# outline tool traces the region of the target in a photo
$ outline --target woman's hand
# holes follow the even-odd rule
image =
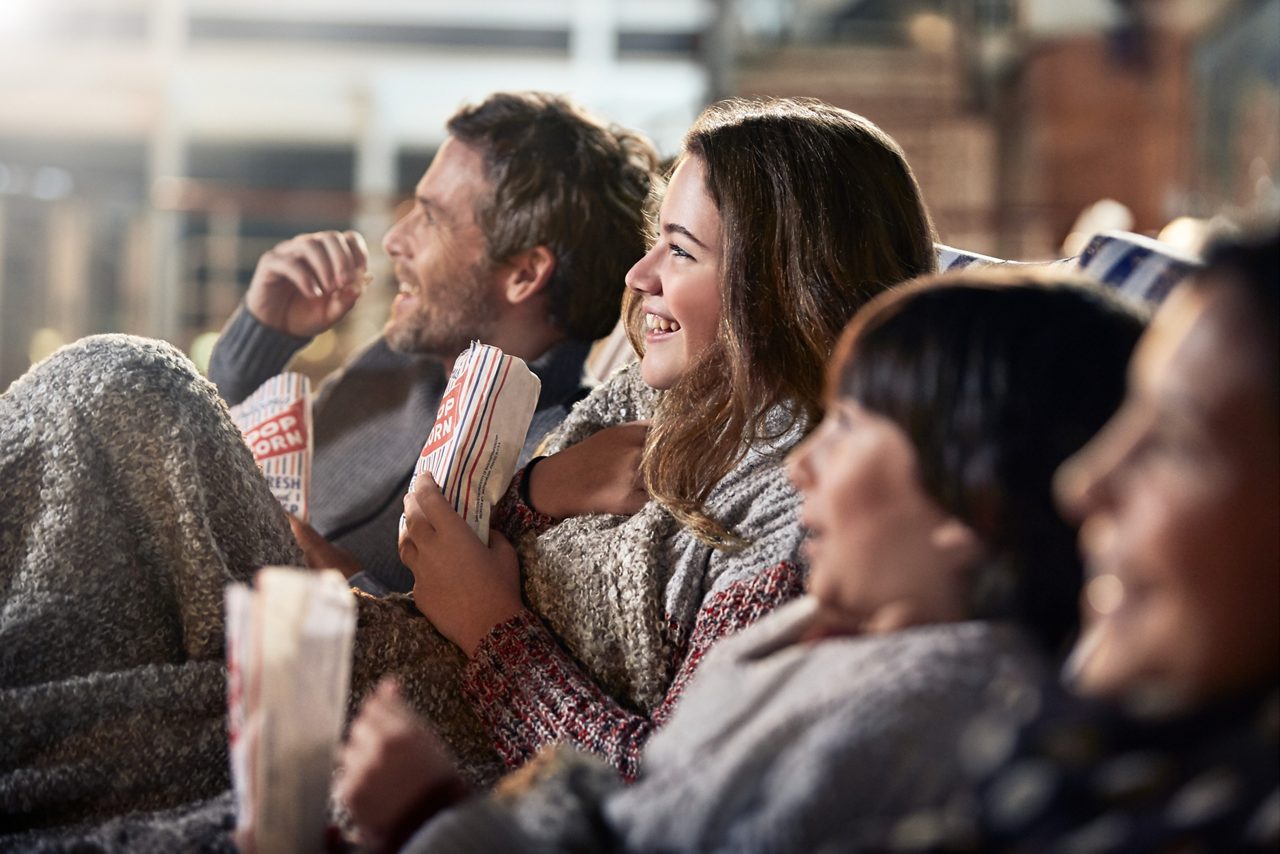
[[[445,498],[428,473],[418,477],[414,491],[407,496],[404,503],[406,526],[399,539],[400,557],[416,578],[412,596],[418,608],[444,636],[472,657],[481,640],[493,627],[519,614],[524,608],[520,593],[519,566],[514,548],[500,533],[490,530],[490,545],[486,547]]]
[[[287,514],[295,539],[303,553],[306,566],[312,570],[337,569],[347,580],[363,570],[358,558],[349,551],[328,541],[308,523],[291,514]]]
[[[534,510],[558,519],[597,513],[628,515],[638,512],[649,499],[639,474],[640,461],[649,422],[637,421],[603,429],[575,445],[539,461],[529,474],[528,495]]]
[[[460,798],[465,786],[436,735],[416,716],[404,701],[394,680],[386,677],[363,703],[359,714],[353,722],[341,757],[342,775],[338,784],[338,797],[347,807],[360,833],[362,843],[374,850],[390,848],[399,837],[405,836],[439,809]]]

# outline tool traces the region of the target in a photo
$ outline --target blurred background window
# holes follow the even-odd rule
[[[1150,234],[1194,253],[1212,219],[1277,211],[1280,146],[1280,0],[672,0],[106,0],[1,0],[0,5],[0,390],[58,344],[93,332],[122,331],[168,338],[201,362],[246,287],[258,254],[298,231],[355,227],[370,240],[377,285],[344,323],[303,352],[303,368],[319,376],[379,330],[394,288],[378,245],[442,139],[444,121],[462,103],[505,88],[566,92],[611,120],[643,130],[669,155],[705,103],[730,95],[809,95],[867,115],[899,140],[916,170],[944,243],[979,252],[1030,261],[1072,254],[1091,230],[1113,226]]]

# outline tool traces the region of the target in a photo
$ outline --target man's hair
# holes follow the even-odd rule
[[[972,617],[1017,620],[1053,652],[1061,652],[1076,628],[1083,570],[1076,546],[1076,529],[1058,514],[1051,487],[1055,470],[1084,445],[1118,409],[1124,395],[1126,365],[1144,327],[1141,316],[1092,282],[1055,272],[986,269],[954,275],[925,277],[874,300],[854,318],[842,336],[828,372],[828,400],[849,399],[897,424],[913,444],[921,486],[945,511],[971,527],[986,546],[987,557],[970,581]]]
[[[556,266],[547,285],[549,321],[571,338],[589,340],[607,335],[618,317],[626,272],[646,251],[645,204],[659,159],[651,143],[638,133],[605,125],[562,96],[529,92],[493,94],[478,105],[464,106],[446,123],[449,134],[482,153],[491,189],[477,201],[476,219],[486,236],[488,262],[498,265],[520,252],[541,245],[551,249]]]

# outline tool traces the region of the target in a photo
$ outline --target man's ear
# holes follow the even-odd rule
[[[548,282],[556,267],[556,258],[549,248],[544,245],[538,245],[517,253],[508,259],[504,265],[505,271],[502,281],[503,294],[508,302],[513,305],[521,304],[543,293]]]

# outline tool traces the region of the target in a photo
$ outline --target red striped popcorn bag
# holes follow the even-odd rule
[[[309,496],[313,440],[309,378],[300,373],[285,372],[269,379],[244,401],[230,409],[232,417],[244,436],[273,493],[287,511],[305,521],[309,516]]]
[[[419,458],[408,491],[412,493],[419,475],[428,471],[457,512],[462,515],[484,543],[488,543],[490,511],[509,486],[539,396],[540,381],[520,358],[504,355],[500,349],[474,341],[455,362],[433,426]],[[403,532],[406,523],[402,514],[400,528]]]
[[[341,574],[333,570],[317,571],[268,566],[255,575],[255,589],[243,584],[230,584],[226,590],[229,748],[237,819],[236,842],[242,852],[312,852],[322,850],[328,823],[328,793],[346,708],[356,619],[355,600]]]

